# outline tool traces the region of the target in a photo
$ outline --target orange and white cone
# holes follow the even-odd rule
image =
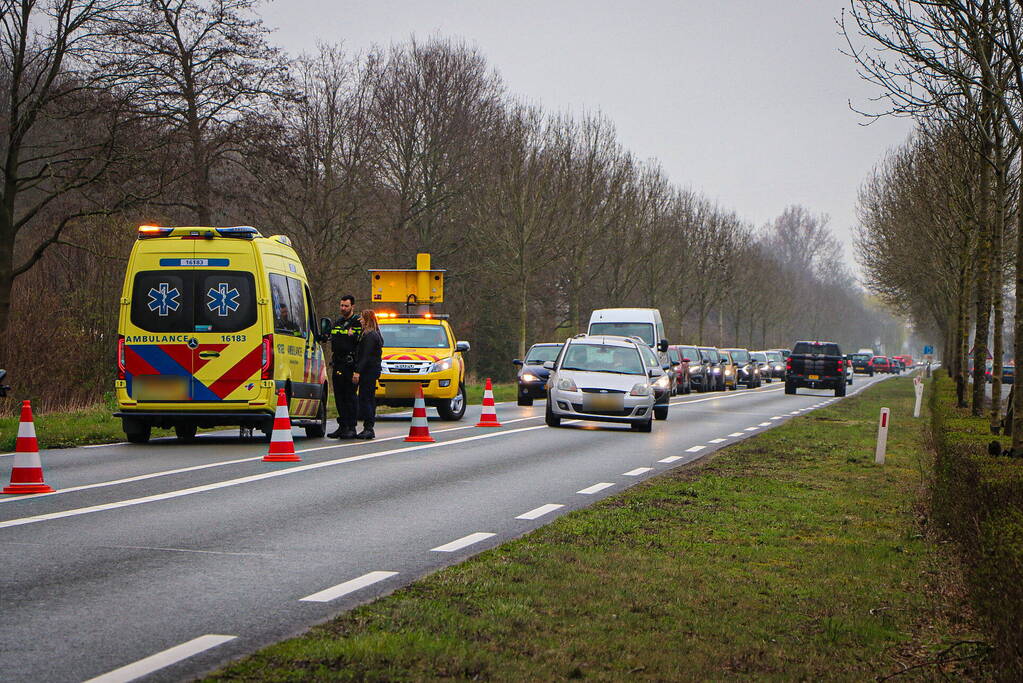
[[[291,424],[285,392],[282,388],[278,394],[278,401],[275,413],[274,423],[268,453],[263,459],[264,462],[301,462],[301,459],[295,451],[291,428]]]
[[[22,407],[10,484],[1,491],[5,494],[33,494],[54,492],[53,488],[47,485],[44,480],[37,440],[34,427],[30,401],[24,400]]]
[[[417,386],[417,393],[414,404],[412,421],[409,433],[409,435],[403,440],[407,442],[422,442],[427,443],[436,441],[429,433],[428,421],[424,396],[421,386]]]
[[[480,420],[476,426],[479,427],[500,427],[503,425],[498,421],[492,387],[491,379],[487,377],[482,405],[482,410]]]

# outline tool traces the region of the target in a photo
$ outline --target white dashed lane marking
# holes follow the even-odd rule
[[[694,446],[687,449],[685,450],[688,452],[697,452],[704,449],[706,447],[701,445],[699,446]]]
[[[717,439],[712,439],[708,441],[708,443],[715,444],[721,443],[727,440],[724,438],[715,438]]]
[[[516,519],[533,520],[554,511],[564,507],[562,504],[546,504],[536,508],[516,517]]]
[[[610,487],[615,485],[612,483],[602,482],[583,489],[576,492],[578,493],[587,495],[596,493]]]
[[[495,536],[495,533],[481,532],[477,532],[455,540],[448,543],[431,549],[434,552],[453,552]]]
[[[736,437],[743,436],[743,433],[741,432],[734,432],[727,435],[730,437]]]
[[[755,431],[760,428],[759,427],[753,426],[754,427],[749,427],[744,430],[745,431],[749,432],[751,431]]]
[[[772,424],[769,422],[763,422],[758,425],[759,426],[769,426]]]
[[[682,459],[680,456],[670,456],[657,461],[663,463],[672,463]]]
[[[647,472],[652,471],[653,468],[649,467],[640,467],[629,471],[623,474],[623,476],[638,476]]]
[[[196,638],[133,663],[88,680],[86,683],[124,683],[137,679],[237,638],[237,636],[209,634]]]
[[[389,578],[398,574],[398,572],[390,571],[373,571],[356,578],[318,592],[300,599],[305,602],[329,602],[338,598]]]

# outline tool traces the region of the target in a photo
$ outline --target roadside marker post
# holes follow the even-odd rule
[[[883,465],[885,462],[887,435],[890,421],[890,410],[886,407],[882,407],[880,413],[876,450],[875,453],[875,463]]]
[[[915,403],[914,412],[913,414],[914,418],[920,418],[922,399],[924,387],[921,376],[914,377]]]

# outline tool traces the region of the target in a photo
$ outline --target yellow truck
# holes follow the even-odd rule
[[[400,313],[378,309],[377,316],[384,342],[382,361],[382,373],[378,381],[376,396],[379,405],[402,407],[412,406],[417,392],[421,386],[427,406],[435,407],[443,420],[460,420],[465,413],[466,403],[465,383],[466,365],[463,356],[470,348],[469,342],[457,340],[448,321],[448,316],[432,313],[432,306],[443,301],[443,270],[431,270],[429,254],[418,254],[416,270],[371,270],[372,296],[374,303],[399,303],[416,308],[417,312]]]

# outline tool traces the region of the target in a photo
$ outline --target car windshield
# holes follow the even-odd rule
[[[635,348],[600,344],[582,343],[569,344],[560,369],[591,372],[606,372],[610,373],[644,375],[645,371],[639,354]]]
[[[716,349],[710,348],[702,348],[701,346],[700,351],[703,359],[713,363],[719,363],[721,359]]]
[[[692,362],[699,362],[699,353],[695,347],[680,347],[681,355],[683,359],[687,359]]]
[[[674,363],[681,363],[681,358],[678,349],[669,349],[668,354],[670,360]]]
[[[867,354],[852,354],[850,358],[855,361],[865,361],[870,360],[871,357]]]
[[[561,349],[561,345],[535,345],[528,350],[525,364],[539,365],[547,361],[554,361]]]
[[[759,352],[752,352],[750,355],[752,359],[758,362],[762,363],[767,362],[767,357],[765,353]]]
[[[398,348],[448,348],[450,345],[445,328],[439,325],[401,324],[382,324],[380,328],[385,347]]]
[[[734,362],[738,364],[745,364],[750,362],[750,356],[748,351],[744,349],[734,349],[729,351],[729,353]]]
[[[590,324],[589,331],[589,335],[610,335],[628,337],[636,336],[641,338],[647,345],[652,347],[654,344],[654,327],[651,323],[628,322],[596,322]]]
[[[769,351],[765,353],[767,357],[771,362],[782,362],[783,358],[781,353],[776,351]]]

